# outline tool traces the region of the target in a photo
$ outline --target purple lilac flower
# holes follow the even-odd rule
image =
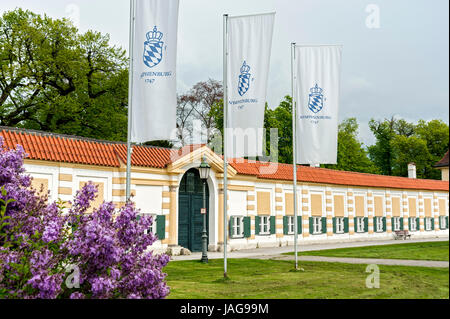
[[[6,208],[7,225],[0,231],[0,291],[9,291],[9,294],[0,298],[55,298],[66,296],[72,299],[97,298],[119,298],[142,299],[165,298],[169,293],[163,270],[170,258],[166,255],[155,256],[148,249],[156,240],[155,234],[144,234],[153,222],[151,217],[136,218],[138,213],[133,204],[129,203],[117,211],[113,203],[105,202],[90,214],[86,214],[96,196],[97,188],[93,183],[88,183],[75,196],[72,207],[65,215],[56,203],[48,203],[48,196],[38,196],[35,190],[30,189],[31,179],[25,172],[23,165],[23,159],[26,155],[22,147],[18,146],[15,150],[7,150],[0,136],[0,188],[4,188],[7,194],[0,194],[2,201],[12,200]],[[68,275],[65,271],[68,264],[78,265],[80,273],[80,290],[68,289],[63,282]]]

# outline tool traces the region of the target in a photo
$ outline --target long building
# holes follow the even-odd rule
[[[298,222],[299,242],[331,242],[383,240],[393,238],[396,230],[408,230],[413,238],[436,237],[448,237],[449,184],[445,181],[386,176],[298,166]],[[197,170],[203,156],[211,166],[211,173],[207,183],[207,215],[208,245],[210,252],[223,250],[223,236],[224,174],[222,157],[204,145],[192,145],[177,150],[153,147],[137,146],[133,149],[131,182],[133,199],[142,214],[154,215],[155,224],[151,228],[160,238],[153,248],[178,255],[183,247],[195,252],[201,250],[202,216],[200,212],[202,205],[203,185]],[[93,207],[97,207],[104,201],[112,201],[119,207],[125,204],[126,180],[126,144],[34,131],[0,127],[5,146],[12,149],[21,144],[26,151],[25,168],[33,178],[34,187],[49,193],[50,200],[71,201],[75,194],[86,182],[91,181],[98,185],[100,191]],[[294,241],[293,181],[293,165],[250,161],[238,159],[230,163],[228,174],[228,247],[232,250],[250,248],[292,245]]]

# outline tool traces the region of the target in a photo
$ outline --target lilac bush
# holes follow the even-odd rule
[[[163,269],[169,261],[169,255],[154,255],[148,248],[157,240],[153,232],[146,232],[153,222],[151,217],[136,218],[138,213],[132,202],[117,210],[113,203],[105,202],[98,208],[89,213],[90,206],[96,197],[97,189],[94,184],[88,183],[78,192],[68,208],[64,208],[67,203],[48,203],[48,195],[38,195],[38,191],[31,188],[31,179],[25,172],[23,166],[24,150],[20,145],[14,150],[7,150],[0,136],[0,298],[41,298],[45,299],[60,298],[82,299],[89,298],[129,298],[135,299],[146,298],[150,299],[165,298],[169,293]]]

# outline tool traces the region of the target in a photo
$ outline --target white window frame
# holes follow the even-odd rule
[[[392,228],[393,226],[393,231],[399,231],[401,230],[400,217],[393,217],[393,223]]]
[[[365,227],[364,218],[366,217],[356,217],[357,225],[357,231],[355,232],[360,233],[364,233],[364,225]]]
[[[428,217],[425,217],[425,230],[427,231],[431,231],[432,229],[432,223],[431,225],[432,218]]]
[[[260,235],[270,235],[270,216],[268,215],[266,216],[261,216],[260,223]]]
[[[243,238],[244,236],[244,225],[243,221],[244,217],[242,216],[234,216],[230,217],[233,218],[233,227],[232,238]]]
[[[313,217],[313,234],[322,234],[322,222],[321,217]]]
[[[411,218],[410,221],[410,228],[412,228],[408,230],[411,232],[416,232],[417,230],[417,221],[416,217],[409,217]]]
[[[446,216],[439,216],[440,220],[440,224],[442,227],[442,229],[447,229],[448,225],[446,223]]]
[[[343,217],[336,217],[336,234],[344,234],[345,232],[345,218]]]
[[[376,217],[376,232],[382,232],[384,231],[383,226],[383,217]]]
[[[288,216],[287,220],[288,224],[287,227],[288,225],[288,234],[290,235],[295,233],[295,227],[294,229],[295,225],[294,221],[295,216]]]

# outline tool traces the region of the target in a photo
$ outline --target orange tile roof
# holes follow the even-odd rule
[[[73,136],[5,127],[0,127],[0,136],[3,136],[5,143],[8,148],[15,148],[19,143],[23,147],[29,159],[42,160],[61,162],[94,165],[98,166],[119,167],[120,165],[119,159],[125,164],[127,160],[127,143],[104,141]],[[171,149],[159,147],[147,146],[133,146],[132,159],[132,165],[144,167],[163,168],[169,164],[199,148],[205,146],[200,144],[194,144],[178,149]]]
[[[159,168],[164,168],[168,165],[174,162],[180,158],[184,156],[189,154],[195,150],[205,145],[195,144],[197,145],[190,145],[183,147],[179,149],[171,149],[158,147],[148,146],[141,146],[137,145],[133,146],[132,157],[132,165],[135,166]],[[123,163],[127,162],[127,144],[116,144],[114,147],[120,159]]]
[[[7,148],[15,148],[18,144],[22,146],[27,154],[27,158],[31,159],[49,161],[83,164],[114,167],[119,167],[120,164],[114,149],[115,144],[107,142],[62,135],[53,134],[40,132],[6,128],[0,127],[0,134],[3,138]]]
[[[132,157],[132,165],[135,166],[147,167],[162,168],[166,167],[170,162],[172,150],[165,148],[154,147],[138,146],[133,146]],[[114,147],[120,159],[123,163],[127,163],[127,144],[116,144]]]
[[[0,134],[4,139],[7,148],[15,148],[17,144],[21,144],[30,159],[102,166],[113,167],[120,167],[120,161],[126,163],[127,148],[125,143],[104,141],[64,135],[4,127],[0,127]],[[449,182],[435,180],[413,179],[352,172],[339,171],[327,169],[298,166],[297,172],[298,182],[305,182],[355,186],[405,189],[416,189],[449,191]],[[180,149],[173,149],[145,146],[134,146],[132,156],[132,166],[164,168],[178,159],[206,145],[197,144],[184,147]],[[284,164],[257,162],[240,159],[238,160],[230,161],[230,165],[241,175],[249,175],[264,179],[281,180],[291,181],[293,177],[292,165]]]
[[[328,184],[352,186],[405,189],[413,189],[434,190],[449,191],[449,183],[445,181],[420,179],[414,179],[403,177],[388,176],[362,173],[354,172],[340,171],[329,169],[297,166],[297,181],[304,182]],[[293,180],[293,166],[289,164],[265,163],[238,159],[230,162],[230,164],[239,174],[255,176],[259,178],[277,180]]]

